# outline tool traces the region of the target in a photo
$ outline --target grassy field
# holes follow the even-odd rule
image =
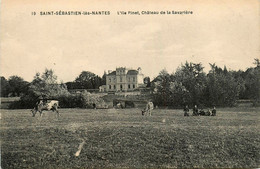
[[[184,117],[182,110],[172,110],[160,109],[154,110],[152,116],[141,116],[140,109],[126,109],[122,110],[112,109],[95,110],[81,109],[60,109],[61,116],[58,120],[53,112],[46,112],[41,119],[38,113],[36,117],[31,117],[30,110],[1,110],[1,165],[3,169],[12,168],[128,168],[190,168],[194,167],[207,168],[218,168],[222,167],[229,168],[255,168],[260,167],[260,144],[259,109],[253,108],[243,108],[234,108],[218,109],[217,116],[215,117],[202,116],[198,117]],[[81,146],[81,152],[76,157],[75,154]]]

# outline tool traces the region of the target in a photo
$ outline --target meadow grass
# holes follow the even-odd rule
[[[45,112],[42,118],[37,113],[36,117],[31,117],[30,110],[1,110],[1,165],[3,169],[10,168],[224,168],[255,168],[260,167],[259,122],[259,108],[243,108],[228,108],[218,109],[217,116],[213,117],[209,116],[187,117],[183,117],[183,110],[157,109],[152,112],[152,116],[141,116],[141,109],[101,109],[94,110],[86,109],[60,109],[61,117],[57,119],[55,113],[51,112]],[[80,144],[82,149],[76,157],[75,153],[79,150]]]

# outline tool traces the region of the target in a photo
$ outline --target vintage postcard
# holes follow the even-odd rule
[[[80,0],[0,0],[0,39],[1,112],[0,116],[1,128],[1,169],[12,168],[260,168],[259,147],[260,67],[260,0],[171,0],[162,1],[112,0],[108,1]]]

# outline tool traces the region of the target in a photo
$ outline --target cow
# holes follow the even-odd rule
[[[151,112],[154,108],[153,102],[149,101],[146,105],[145,109],[143,110],[142,111],[142,112],[143,117],[146,113],[150,115],[151,117]]]
[[[35,107],[31,110],[33,118],[34,116],[35,118],[35,114],[36,116],[37,110],[39,112],[41,117],[42,117],[42,113],[43,111],[47,111],[52,110],[54,113],[54,111],[56,112],[58,117],[60,116],[58,109],[59,106],[59,102],[56,100],[51,100],[47,103],[45,103],[41,100],[40,99],[39,103],[37,103]]]

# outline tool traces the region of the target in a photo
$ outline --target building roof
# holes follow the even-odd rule
[[[127,75],[137,75],[138,73],[138,71],[136,70],[128,70]]]
[[[127,75],[137,75],[139,74],[137,73],[142,74],[140,73],[136,70],[130,69],[132,70],[128,70],[127,73]],[[107,74],[107,76],[112,76],[116,75],[116,71],[112,71],[111,73]]]
[[[116,75],[116,71],[114,71],[108,74],[107,75],[107,76]]]

